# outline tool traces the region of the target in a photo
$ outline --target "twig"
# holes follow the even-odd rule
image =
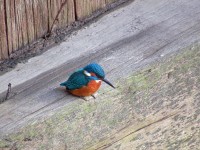
[[[11,92],[11,82],[10,84],[9,82],[8,87],[5,99],[3,100],[6,101],[8,99]]]
[[[52,24],[49,30],[47,35],[45,37],[52,35],[51,34],[56,21],[58,21],[58,18],[63,8],[67,2],[67,0],[65,0],[61,5],[61,6]]]

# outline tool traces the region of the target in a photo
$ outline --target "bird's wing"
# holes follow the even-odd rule
[[[62,86],[66,86],[67,88],[67,89],[71,90],[78,89],[88,84],[89,81],[85,75],[84,76],[83,70],[79,70],[75,72],[74,72],[69,78],[67,81],[60,84]]]

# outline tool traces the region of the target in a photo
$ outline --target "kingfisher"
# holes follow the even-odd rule
[[[93,94],[98,90],[101,85],[102,80],[113,88],[116,88],[106,79],[105,78],[105,73],[103,69],[99,64],[95,63],[91,63],[83,68],[79,69],[78,70],[71,74],[67,81],[64,82],[59,85],[61,86],[65,86],[67,91],[73,95],[80,97],[92,96],[95,98]]]

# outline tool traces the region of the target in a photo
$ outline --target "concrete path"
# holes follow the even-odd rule
[[[94,61],[99,63],[104,67],[107,74],[107,78],[113,82],[120,78],[125,77],[144,66],[161,58],[173,54],[180,49],[200,40],[200,0],[173,0],[169,1],[163,0],[136,0],[128,5],[118,9],[106,15],[90,25],[85,27],[73,35],[66,39],[66,41],[50,49],[42,55],[32,58],[26,64],[20,64],[13,70],[1,76],[0,77],[0,97],[4,98],[8,83],[11,83],[13,87],[12,89],[13,97],[0,105],[0,137],[17,130],[23,126],[42,118],[48,117],[74,100],[81,100],[67,94],[63,89],[59,87],[59,83],[66,79],[69,74],[78,68]]]

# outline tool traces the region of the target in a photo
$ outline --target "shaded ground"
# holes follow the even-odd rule
[[[118,88],[115,90],[106,89],[101,91],[96,102],[92,98],[89,102],[79,101],[74,101],[55,114],[51,118],[46,119],[41,122],[37,122],[24,128],[18,133],[9,135],[0,142],[0,148],[39,149],[123,149],[172,149],[179,149],[183,150],[192,149],[197,150],[200,146],[200,105],[199,101],[200,97],[200,44],[185,49],[183,53],[176,56],[154,64],[135,73],[127,78],[121,79],[117,84]]]

